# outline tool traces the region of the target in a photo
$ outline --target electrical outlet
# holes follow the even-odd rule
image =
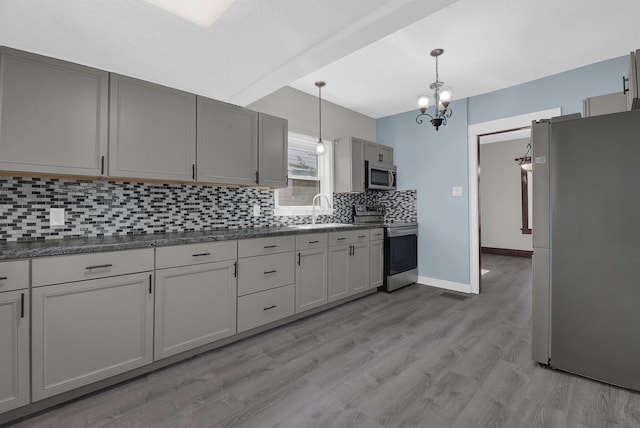
[[[260,205],[254,205],[253,208],[253,216],[255,217],[259,217],[261,212]]]
[[[452,196],[457,197],[461,197],[463,194],[463,188],[461,187],[453,187],[452,190]]]
[[[50,208],[50,226],[64,226],[65,222],[65,209],[63,208]]]

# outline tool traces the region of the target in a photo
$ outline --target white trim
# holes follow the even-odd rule
[[[547,118],[558,116],[562,113],[560,108],[555,108],[516,116],[474,124],[468,126],[468,143],[469,213],[469,249],[470,259],[469,263],[470,285],[470,293],[479,294],[479,274],[480,269],[479,262],[479,225],[478,202],[478,169],[477,136],[484,134],[522,127],[530,126],[532,121]]]
[[[470,285],[439,279],[427,277],[419,276],[417,283],[421,285],[426,285],[444,289],[454,291],[466,293],[470,293]]]

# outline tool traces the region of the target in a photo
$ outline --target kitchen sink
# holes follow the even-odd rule
[[[353,225],[354,224],[336,223],[329,223],[319,224],[321,223],[313,225],[309,224],[292,225],[289,227],[300,229],[318,229],[331,228],[352,227]]]

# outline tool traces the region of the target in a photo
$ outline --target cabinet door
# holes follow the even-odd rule
[[[0,170],[96,176],[106,174],[104,162],[107,151],[108,72],[7,48],[1,48],[0,53],[0,150]]]
[[[370,288],[369,277],[369,242],[362,242],[360,243],[352,244],[351,256],[349,257],[350,294],[355,294],[366,290]]]
[[[339,193],[346,192],[364,192],[365,182],[364,157],[364,140],[352,137],[349,137],[336,140],[334,148],[334,181],[335,191]]]
[[[202,182],[253,185],[257,183],[256,176],[258,169],[258,113],[243,108],[202,97],[197,97],[197,162],[196,175],[197,181]]]
[[[0,413],[25,405],[29,403],[29,311],[28,290],[22,290],[0,293]]]
[[[379,145],[375,143],[367,141],[365,141],[364,148],[364,161],[380,162],[379,153],[378,149]]]
[[[193,266],[165,269],[156,271],[155,336],[154,359],[157,360],[236,334],[236,294],[235,261],[224,261]]]
[[[369,274],[370,288],[375,288],[379,287],[383,285],[383,276],[384,254],[384,240],[376,240],[370,242],[370,267]]]
[[[386,163],[393,164],[393,148],[391,147],[386,146],[382,145],[378,145],[378,149],[379,149],[378,153],[380,161],[381,162]]]
[[[288,120],[260,113],[258,117],[259,155],[259,176],[258,185],[276,188],[287,187],[288,183],[287,180]]]
[[[331,302],[348,296],[350,289],[349,284],[350,280],[349,263],[351,249],[351,245],[341,245],[328,248],[328,301]]]
[[[152,361],[153,317],[152,274],[148,273],[135,274],[33,288],[32,365],[32,393],[34,402],[67,391],[146,365]]]
[[[110,97],[109,172],[109,176],[191,181],[195,178],[194,173],[196,141],[196,95],[116,74],[111,74]]]
[[[327,248],[325,247],[298,251],[296,263],[296,314],[319,306],[328,303],[327,292],[327,287],[328,283],[327,274]]]

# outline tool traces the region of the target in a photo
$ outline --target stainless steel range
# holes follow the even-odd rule
[[[418,230],[417,223],[393,222],[384,222],[384,206],[370,205],[354,205],[354,223],[363,224],[379,224],[384,227],[385,231],[384,289],[389,292],[417,282],[417,238]]]

